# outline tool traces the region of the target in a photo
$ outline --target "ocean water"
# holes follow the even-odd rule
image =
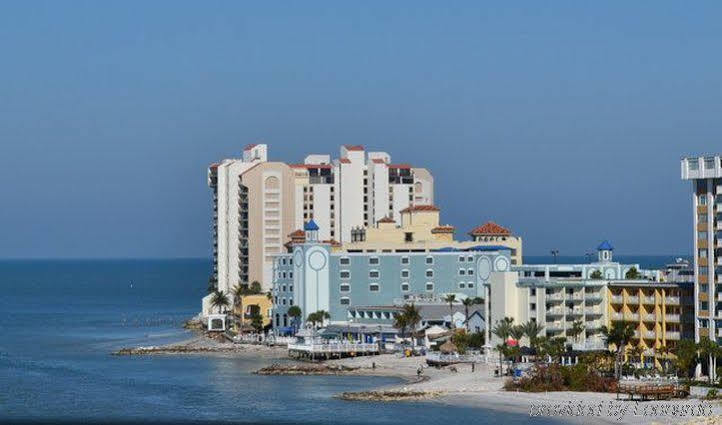
[[[119,357],[109,355],[114,350],[126,346],[163,344],[187,338],[190,334],[181,328],[183,322],[198,312],[211,266],[208,260],[118,260],[114,261],[0,261],[0,421],[131,422],[182,422],[351,424],[372,423],[386,424],[495,423],[501,420],[509,424],[526,423],[531,419],[525,415],[512,415],[489,410],[449,406],[434,402],[416,403],[378,403],[348,402],[331,398],[334,394],[398,383],[396,378],[368,377],[324,377],[256,376],[251,373],[266,362],[194,355]],[[534,424],[556,423],[549,419],[533,418]]]

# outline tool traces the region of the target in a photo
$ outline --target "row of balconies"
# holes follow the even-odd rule
[[[680,300],[678,296],[669,296],[664,298],[664,303],[667,305],[679,305]],[[655,296],[642,296],[641,298],[642,304],[646,304],[651,305],[655,304]],[[619,304],[624,304],[624,297],[621,295],[611,295],[610,299],[612,303]],[[629,304],[639,304],[640,300],[640,296],[627,296],[625,301]]]
[[[639,321],[641,317],[642,321],[655,322],[662,319],[660,314],[659,320],[657,314],[651,313],[625,313],[613,312],[611,316],[612,320],[631,321]],[[668,322],[672,322],[677,323],[680,321],[680,314],[664,314],[664,320]]]
[[[648,330],[642,331],[637,330],[633,333],[635,338],[651,339],[657,339],[658,337],[657,332]],[[660,332],[659,339],[663,334],[665,338],[669,340],[680,340],[680,331],[669,331],[665,333]]]
[[[571,325],[565,326],[564,322],[560,321],[554,321],[552,322],[547,322],[545,326],[546,329],[553,332],[558,331],[563,331],[567,328],[571,327]],[[594,321],[589,321],[584,324],[585,328],[591,330],[595,329],[599,329],[603,326],[602,321],[596,320]]]

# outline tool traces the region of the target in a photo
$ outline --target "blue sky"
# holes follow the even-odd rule
[[[679,181],[681,155],[722,151],[722,95],[720,2],[453,2],[257,2],[4,2],[0,14],[0,201],[0,257],[156,257],[207,256],[210,252],[210,194],[205,182],[206,165],[220,158],[238,155],[245,143],[268,142],[272,159],[297,162],[310,152],[338,154],[339,144],[351,143],[389,152],[395,160],[429,168],[436,178],[436,197],[444,222],[455,224],[462,234],[475,225],[494,220],[524,237],[526,254],[546,254],[555,247],[564,255],[582,255],[603,239],[611,239],[621,254],[685,254],[692,250],[690,183]]]

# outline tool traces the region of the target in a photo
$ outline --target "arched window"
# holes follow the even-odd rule
[[[288,325],[288,321],[287,314],[284,314],[283,317],[283,327],[287,327]]]
[[[414,185],[414,191],[417,193],[421,193],[423,188],[423,186],[421,182],[416,182]]]
[[[275,322],[277,327],[281,326],[280,325],[280,314],[276,313],[275,318]]]
[[[277,177],[273,176],[270,176],[265,179],[265,189],[279,189],[280,187],[280,181]]]

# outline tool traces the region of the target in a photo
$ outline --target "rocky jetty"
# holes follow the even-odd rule
[[[225,347],[203,347],[179,345],[180,346],[157,346],[137,347],[123,348],[110,354],[113,355],[140,355],[161,354],[206,353],[231,353],[241,351],[238,347],[231,346]]]
[[[357,374],[361,368],[338,365],[314,364],[284,364],[275,363],[253,373],[260,375],[342,375]]]
[[[410,401],[427,400],[441,395],[441,392],[429,391],[367,391],[363,392],[345,392],[335,397],[343,400],[354,401]]]

